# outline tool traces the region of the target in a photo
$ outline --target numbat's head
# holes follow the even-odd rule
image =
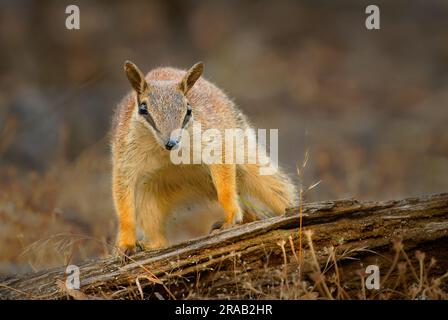
[[[187,99],[186,95],[201,75],[203,71],[203,63],[197,63],[187,71],[185,75],[179,82],[169,81],[161,81],[147,82],[143,74],[135,64],[129,61],[125,61],[124,68],[127,76],[132,86],[136,93],[137,98],[135,110],[137,119],[143,123],[147,128],[153,132],[157,139],[168,150],[175,148],[179,143],[182,131],[188,126],[192,116],[192,109]]]

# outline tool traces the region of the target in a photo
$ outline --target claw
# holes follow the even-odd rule
[[[210,234],[215,232],[215,231],[220,229],[224,223],[224,221],[218,221],[214,223],[213,224],[211,228],[209,234],[210,232]]]
[[[137,245],[132,247],[129,247],[119,248],[118,254],[123,264],[129,263],[130,261],[130,257],[136,253],[138,249]]]
[[[231,227],[233,225],[229,223],[224,221],[216,221],[212,226],[210,232],[210,234],[214,234],[219,232],[219,231],[227,229]]]
[[[143,242],[139,241],[137,241],[136,244],[136,253],[141,252],[146,250],[146,246]]]

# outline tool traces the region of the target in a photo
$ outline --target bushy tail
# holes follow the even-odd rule
[[[247,222],[283,214],[287,208],[294,206],[297,196],[296,188],[289,177],[279,169],[274,175],[260,175],[259,170],[259,166],[254,164],[252,165],[246,164],[237,166],[237,172],[238,190],[240,198],[240,204],[244,214],[244,222]]]

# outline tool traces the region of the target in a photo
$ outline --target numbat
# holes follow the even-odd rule
[[[170,152],[182,152],[182,133],[192,133],[192,122],[200,122],[202,130],[215,129],[221,131],[232,128],[247,129],[251,128],[245,117],[228,97],[217,87],[201,77],[204,67],[202,63],[197,63],[187,71],[166,67],[152,70],[145,77],[136,65],[128,61],[124,65],[125,72],[133,89],[118,106],[113,125],[112,144],[113,166],[113,198],[119,222],[118,247],[127,255],[132,254],[137,247],[159,248],[190,237],[208,233],[211,228],[226,228],[234,224],[254,220],[265,216],[265,212],[282,215],[286,208],[293,205],[295,189],[289,178],[278,169],[273,175],[260,175],[260,164],[221,163],[215,164],[198,163],[192,164],[175,164],[171,161]],[[186,222],[178,225],[178,231],[168,235],[169,225],[187,215]],[[137,242],[137,230],[142,231],[142,241]],[[186,233],[188,227],[194,232]]]

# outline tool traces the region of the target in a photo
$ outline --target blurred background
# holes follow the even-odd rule
[[[310,155],[302,181],[305,187],[321,180],[320,185],[305,194],[306,201],[353,197],[361,199],[389,199],[448,191],[448,1],[347,1],[217,1],[1,1],[0,8],[0,273],[17,273],[109,255],[114,239],[117,225],[111,198],[110,179],[109,131],[113,109],[130,88],[122,68],[124,60],[131,59],[145,71],[164,65],[187,68],[200,59],[205,62],[205,76],[225,91],[250,118],[255,127],[279,129],[279,162],[298,182],[296,164],[302,162],[307,149]],[[365,28],[365,7],[373,2],[381,8],[381,30],[369,31]],[[67,30],[65,8],[71,4],[80,6],[81,30]]]

